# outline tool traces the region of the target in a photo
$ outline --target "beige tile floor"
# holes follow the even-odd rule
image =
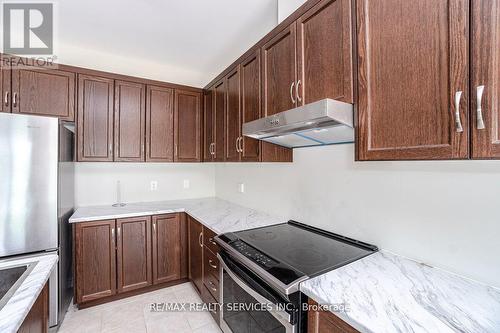
[[[63,333],[162,333],[166,332],[185,333],[217,333],[221,332],[209,312],[150,312],[151,303],[158,302],[172,303],[179,302],[185,303],[194,302],[200,303],[202,302],[191,283],[183,284],[128,298],[81,310],[77,310],[75,306],[70,308],[58,332]]]

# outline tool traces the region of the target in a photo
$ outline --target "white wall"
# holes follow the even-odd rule
[[[278,0],[278,20],[279,24],[281,22],[297,9],[304,3],[307,1],[305,0]]]
[[[214,166],[210,164],[191,164],[121,163],[76,163],[75,195],[76,206],[101,205],[112,204],[116,202],[116,184],[119,179],[121,183],[122,193],[122,202],[156,201],[214,196]],[[151,192],[150,187],[150,181],[158,181],[158,191]],[[184,180],[190,180],[190,189],[184,189],[183,184]]]
[[[500,161],[382,162],[353,162],[354,145],[346,145],[299,149],[294,150],[294,164],[221,164],[216,166],[216,195],[240,204],[272,213],[375,244],[384,249],[437,266],[500,288],[500,259],[498,247],[500,240]],[[237,193],[238,183],[245,183],[245,194]]]

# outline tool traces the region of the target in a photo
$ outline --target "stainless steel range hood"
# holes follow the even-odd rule
[[[326,145],[354,142],[353,113],[353,105],[331,99],[324,99],[319,101],[286,111],[267,117],[243,124],[243,135],[249,137],[261,140],[289,148]]]

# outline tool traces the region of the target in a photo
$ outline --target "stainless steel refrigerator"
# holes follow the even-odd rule
[[[61,122],[57,118],[0,113],[0,259],[19,258],[54,253],[59,254],[59,263],[49,279],[49,323],[51,327],[57,326],[62,320],[71,300],[73,288],[71,230],[68,221],[74,210],[74,124]]]

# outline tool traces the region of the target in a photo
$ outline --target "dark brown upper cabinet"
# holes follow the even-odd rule
[[[54,116],[60,118],[61,120],[74,121],[75,101],[75,74],[71,72],[60,70],[41,69],[27,66],[17,69],[12,69],[12,86],[11,97],[12,112],[25,114],[45,116]]]
[[[180,279],[181,275],[181,222],[179,214],[169,214],[165,215],[152,216],[152,239],[153,249],[152,253],[153,259],[153,284],[162,283]]]
[[[188,233],[189,255],[189,278],[197,289],[200,295],[203,288],[203,229],[201,224],[192,218],[193,217],[188,216]]]
[[[107,221],[99,221],[80,223],[74,225],[75,272],[75,285],[76,303],[83,303],[115,295],[117,291],[116,286],[116,253],[115,232],[116,224],[114,219]]]
[[[262,46],[262,62],[263,66],[262,71],[264,116],[268,116],[294,108],[296,105],[295,90],[296,76],[296,24],[294,23],[287,27]]]
[[[214,134],[213,157],[213,161],[217,162],[221,162],[225,160],[225,117],[227,101],[227,88],[226,79],[224,78],[215,84],[213,97],[214,99]]]
[[[203,162],[211,162],[214,157],[214,126],[215,128],[214,120],[215,120],[213,104],[214,101],[213,96],[214,92],[212,88],[208,88],[210,89],[204,91],[203,98],[204,107],[203,128]]]
[[[120,219],[116,221],[117,232],[116,236],[117,248],[117,267],[118,291],[119,293],[133,290],[145,287],[152,284],[151,253],[152,248],[151,241],[151,217],[143,217]]]
[[[177,162],[201,162],[202,158],[202,150],[201,148],[202,142],[201,134],[202,130],[202,119],[201,104],[202,94],[197,92],[181,90],[175,90],[175,114],[174,119],[175,125],[174,148],[174,160]]]
[[[114,80],[112,79],[88,75],[78,74],[78,100],[77,123],[77,132],[78,140],[77,145],[78,157],[78,161],[108,162],[113,161],[113,113],[114,91]]]
[[[469,124],[468,108],[469,102],[468,69],[468,14],[469,2],[465,0],[441,1],[419,0],[412,1],[386,0],[377,1],[359,0],[357,4],[358,84],[359,102],[357,112],[357,160],[455,159],[468,158],[468,140]]]
[[[174,90],[170,88],[157,86],[148,85],[146,99],[146,162],[173,162],[174,121]]]
[[[256,49],[255,53],[246,58],[241,64],[241,114],[240,129],[244,123],[253,121],[259,119],[261,116],[261,82],[260,49]],[[261,144],[259,140],[245,137],[240,134],[241,136],[239,143],[240,147],[241,161],[256,162],[260,161]]]
[[[472,151],[472,157],[478,159],[500,159],[500,41],[500,1],[494,0],[473,0],[471,4],[472,17],[471,53],[471,83],[470,87],[471,105]]]
[[[115,80],[114,114],[114,161],[121,162],[140,162],[145,160],[145,85],[132,82]]]
[[[228,162],[236,162],[240,160],[240,135],[241,131],[240,114],[241,100],[240,102],[241,91],[240,66],[236,66],[227,76],[226,80],[227,84],[227,104],[225,118],[225,138],[226,144],[225,153],[226,151],[225,160]]]
[[[295,22],[276,35],[269,41],[263,45],[261,49],[262,59],[262,77],[263,117],[268,116],[291,109],[297,106],[297,99],[295,98],[296,90],[296,24]],[[262,162],[284,162],[291,161],[293,157],[293,150],[269,143],[262,142]]]
[[[0,85],[1,99],[2,97],[0,108],[0,112],[11,112],[11,70],[7,60],[5,59],[3,55],[0,55]]]
[[[295,84],[295,98],[298,106],[308,104],[326,98],[336,99],[349,103],[354,103],[353,94],[352,27],[351,0],[322,0],[304,14],[297,21],[297,80]]]

